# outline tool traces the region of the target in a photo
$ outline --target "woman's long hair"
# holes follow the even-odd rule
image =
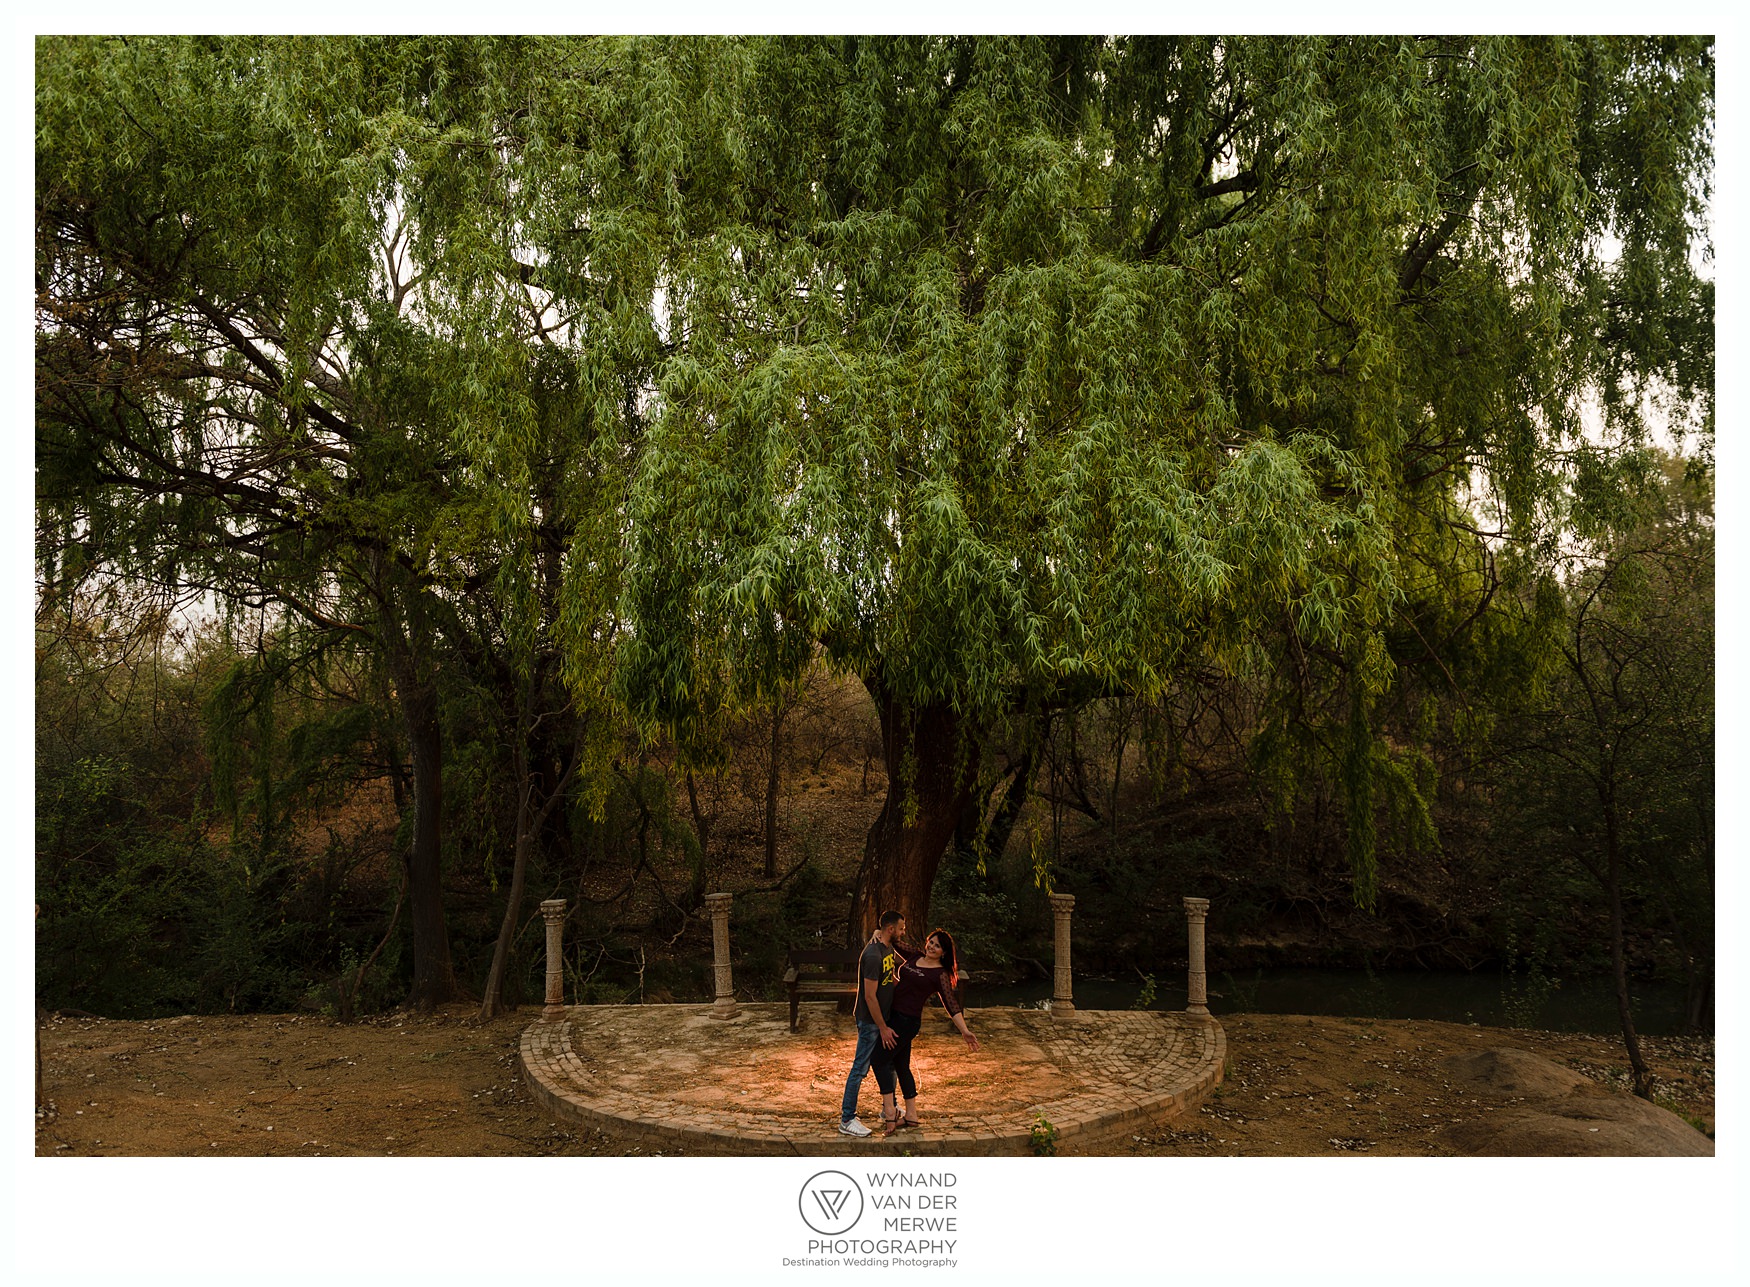
[[[926,936],[926,941],[932,936],[938,938],[942,944],[942,962],[949,975],[949,984],[951,988],[958,986],[957,960],[957,949],[951,934],[944,929],[938,928],[931,931],[930,935]]]

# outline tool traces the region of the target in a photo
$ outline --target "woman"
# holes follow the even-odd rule
[[[954,990],[958,982],[956,949],[952,936],[939,927],[927,936],[921,954],[896,943],[904,962],[900,965],[892,997],[889,1025],[897,1038],[891,1050],[877,1046],[873,1068],[883,1096],[883,1117],[889,1131],[921,1125],[916,1114],[916,1084],[910,1065],[911,1045],[920,1029],[923,1011],[931,994],[940,997],[950,1017],[972,1051],[979,1049],[979,1042],[969,1029]],[[899,1113],[895,1100],[895,1083],[904,1100],[904,1116]]]

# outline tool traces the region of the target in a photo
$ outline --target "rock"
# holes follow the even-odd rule
[[[1672,1113],[1640,1099],[1595,1086],[1582,1075],[1539,1056],[1509,1047],[1455,1055],[1441,1061],[1442,1070],[1468,1090],[1497,1098],[1511,1097],[1524,1102],[1448,1127],[1444,1141],[1458,1153],[1480,1156],[1713,1156],[1713,1142]]]
[[[1674,1114],[1634,1097],[1600,1090],[1490,1114],[1487,1118],[1453,1125],[1444,1133],[1445,1140],[1456,1152],[1480,1156],[1714,1156],[1714,1143]]]
[[[1495,1095],[1539,1099],[1562,1096],[1587,1083],[1584,1076],[1549,1060],[1515,1048],[1494,1048],[1481,1051],[1454,1055],[1442,1061],[1440,1066],[1456,1081],[1463,1081],[1480,1091]]]

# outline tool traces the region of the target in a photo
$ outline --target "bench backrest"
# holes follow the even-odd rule
[[[787,964],[793,966],[827,966],[855,970],[862,949],[825,950],[793,951],[788,954]]]

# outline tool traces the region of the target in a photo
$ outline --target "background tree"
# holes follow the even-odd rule
[[[1689,988],[1693,1022],[1711,994],[1714,794],[1713,549],[1711,486],[1702,469],[1683,476],[1681,462],[1664,459],[1639,506],[1611,505],[1618,519],[1639,518],[1633,525],[1606,531],[1568,557],[1564,614],[1557,625],[1547,681],[1503,730],[1502,806],[1530,834],[1520,860],[1545,869],[1553,857],[1575,863],[1595,884],[1606,914],[1611,976],[1637,1095],[1652,1098],[1651,1075],[1639,1046],[1630,997],[1628,936],[1660,927],[1676,950]]]
[[[430,518],[443,512],[445,485],[432,468],[429,426],[404,414],[417,353],[398,317],[407,300],[390,261],[379,279],[380,216],[388,196],[380,173],[352,162],[376,149],[362,68],[317,42],[42,41],[38,93],[38,515],[55,536],[42,553],[58,577],[102,565],[296,612],[320,629],[368,633],[382,650],[399,698],[412,760],[414,826],[409,855],[416,999],[435,1003],[454,993],[439,885],[441,774],[429,592],[419,579]],[[358,386],[355,353],[364,347],[386,355],[368,392]]]
[[[38,100],[38,385],[39,553],[51,588],[105,568],[295,615],[317,631],[365,637],[390,676],[411,762],[409,897],[416,1003],[435,1004],[456,995],[443,904],[443,693],[471,681],[504,686],[506,709],[531,709],[517,695],[545,653],[549,669],[599,710],[619,539],[619,484],[637,415],[638,364],[654,353],[649,257],[636,235],[637,169],[620,164],[641,123],[624,109],[627,67],[614,42],[249,39],[46,40],[40,44]],[[472,600],[499,598],[492,628],[469,631]]]

